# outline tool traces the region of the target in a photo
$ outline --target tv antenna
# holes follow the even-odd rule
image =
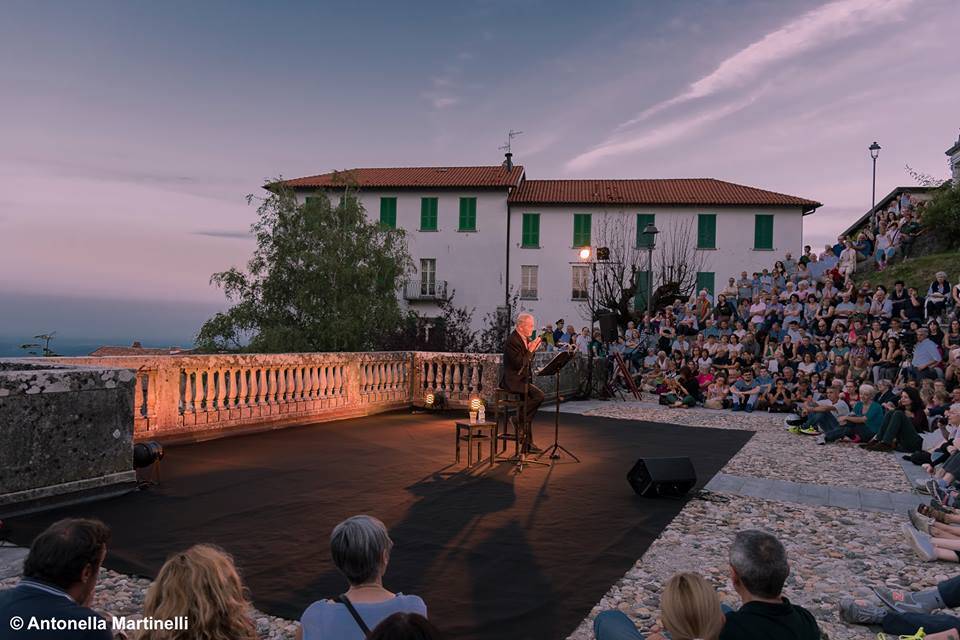
[[[510,129],[508,133],[508,138],[506,144],[497,148],[511,154],[511,147],[512,139],[522,134],[522,131],[515,131]]]

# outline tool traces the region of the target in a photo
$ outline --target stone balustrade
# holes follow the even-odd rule
[[[44,362],[129,369],[135,372],[133,408],[135,438],[140,440],[158,437],[169,441],[205,439],[233,433],[344,419],[422,405],[427,392],[443,392],[449,408],[466,408],[474,394],[490,402],[499,379],[501,355],[485,354],[415,352],[368,352],[360,353],[321,353],[90,357],[48,358]],[[578,390],[587,372],[587,358],[579,357],[565,369],[561,378],[561,395],[569,396]],[[534,381],[552,398],[554,391],[554,379]],[[535,370],[547,362],[552,354],[540,353],[535,355]]]

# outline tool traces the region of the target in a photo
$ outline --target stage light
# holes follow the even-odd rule
[[[585,261],[590,259],[591,255],[591,247],[584,247],[580,249],[579,254],[580,259]]]
[[[164,451],[162,445],[155,441],[136,443],[133,450],[133,460],[135,469],[147,467],[163,459],[164,455]]]
[[[140,489],[145,489],[151,486],[159,485],[160,479],[160,462],[164,456],[164,451],[162,445],[155,441],[135,443],[133,450],[133,462],[135,470],[151,467],[153,477],[150,481],[141,479],[139,471],[137,473],[137,484]]]
[[[439,410],[445,408],[446,400],[442,391],[438,390],[433,391],[428,391],[424,396],[424,407],[429,410]]]

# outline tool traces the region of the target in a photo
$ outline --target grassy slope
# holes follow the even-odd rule
[[[960,250],[916,257],[904,262],[898,258],[895,264],[884,271],[879,273],[874,271],[872,259],[868,271],[864,263],[859,264],[856,276],[857,283],[862,283],[865,279],[873,285],[884,284],[891,290],[896,280],[903,280],[907,286],[915,286],[920,291],[921,295],[925,293],[930,284],[935,278],[936,272],[941,270],[947,272],[947,280],[952,284],[960,280]]]

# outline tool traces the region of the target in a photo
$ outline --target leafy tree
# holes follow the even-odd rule
[[[453,302],[457,291],[453,290],[450,295],[437,302],[441,313],[438,320],[442,334],[443,351],[461,353],[475,351],[477,346],[477,334],[472,328],[472,321],[475,308],[459,307],[455,306]]]
[[[941,242],[935,243],[946,248],[953,248],[960,245],[960,184],[956,184],[949,180],[932,176],[915,170],[907,164],[906,172],[922,186],[935,188],[931,195],[930,199],[925,202],[921,210],[921,221],[923,226],[930,230],[936,230],[936,238]]]
[[[960,245],[960,185],[948,182],[937,189],[926,203],[922,211],[922,224],[927,228],[937,230],[950,248],[954,248]]]
[[[442,331],[437,330],[436,320],[423,317],[409,309],[402,317],[400,322],[394,330],[385,333],[375,348],[385,351],[444,351],[443,336]]]
[[[480,332],[477,338],[476,349],[482,353],[502,353],[505,341],[513,327],[514,319],[521,309],[518,291],[510,293],[506,306],[499,306],[495,311],[487,313],[484,318],[484,327]]]
[[[299,205],[293,192],[277,181],[269,185],[271,194],[259,201],[258,220],[252,227],[258,245],[244,272],[236,268],[213,274],[210,281],[222,289],[233,307],[207,321],[202,327],[196,341],[199,346],[211,349],[236,348],[245,341],[247,351],[268,352],[367,350],[378,345],[386,335],[394,333],[404,323],[397,295],[411,264],[403,231],[369,221],[348,177],[343,180],[342,196],[335,206],[324,192],[319,192]]]
[[[475,308],[460,307],[454,306],[455,290],[448,296],[438,300],[440,315],[436,317],[424,317],[411,310],[407,311],[396,330],[385,335],[383,340],[377,346],[380,350],[401,351],[406,350],[446,352],[471,352],[476,350],[477,334],[471,327]]]

